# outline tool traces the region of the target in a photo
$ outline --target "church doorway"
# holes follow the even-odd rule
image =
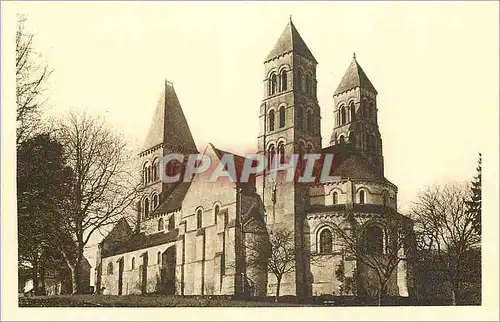
[[[123,289],[123,279],[124,265],[124,261],[123,257],[117,262],[119,263],[118,278],[118,295],[122,295]]]
[[[176,279],[175,281],[176,258],[176,251],[175,246],[170,246],[162,255],[162,263],[161,276],[163,288],[163,293],[166,295],[175,295],[175,285]]]

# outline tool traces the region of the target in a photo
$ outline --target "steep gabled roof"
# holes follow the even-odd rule
[[[160,96],[155,113],[153,117],[152,122],[141,151],[142,152],[155,146],[162,143],[168,146],[177,148],[181,151],[197,153],[197,149],[186,119],[172,83],[166,81],[164,88]]]
[[[266,62],[278,57],[287,53],[292,52],[311,60],[315,63],[318,63],[314,57],[295,27],[291,19],[290,20],[286,27],[279,38],[277,42],[271,51],[268,55],[265,61]]]
[[[377,94],[377,92],[373,85],[361,67],[358,63],[355,54],[351,63],[345,73],[333,96],[358,87],[369,90]]]
[[[246,159],[245,157],[234,153],[222,150],[217,148],[211,143],[208,144],[214,152],[217,158],[221,161],[224,155],[232,155],[234,159],[234,163],[235,171],[236,178],[232,178],[236,185],[243,187],[251,187],[255,186],[255,174],[250,174],[247,182],[242,182],[241,177],[243,170],[245,165]]]
[[[165,198],[164,202],[153,211],[152,215],[161,214],[165,214],[173,212],[182,208],[182,204],[192,182],[180,182],[173,188],[169,195]]]
[[[121,242],[126,239],[130,237],[133,233],[132,229],[127,221],[124,217],[121,217],[113,227],[112,229],[104,239],[100,242],[101,244],[108,243],[112,243]]]

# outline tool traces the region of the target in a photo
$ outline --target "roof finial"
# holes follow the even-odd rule
[[[354,51],[353,54],[353,59],[356,60],[356,55]]]
[[[289,17],[290,21],[291,23],[292,21],[292,17],[291,13]]]

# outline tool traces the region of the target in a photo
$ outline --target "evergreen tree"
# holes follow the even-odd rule
[[[482,171],[481,164],[481,153],[479,153],[478,165],[476,169],[477,173],[472,181],[471,186],[471,196],[469,201],[467,201],[467,209],[470,214],[473,215],[473,227],[477,234],[481,235],[481,205],[482,201],[481,180],[481,175]]]

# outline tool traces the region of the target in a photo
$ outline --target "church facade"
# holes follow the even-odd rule
[[[388,255],[398,233],[393,227],[405,226],[411,232],[412,221],[397,212],[397,186],[385,178],[381,136],[378,125],[377,91],[354,57],[333,96],[334,123],[329,145],[322,148],[321,127],[321,110],[317,99],[316,60],[291,20],[264,62],[264,96],[259,110],[260,130],[257,143],[258,153],[270,159],[285,160],[292,155],[319,154],[334,154],[335,160],[332,175],[337,179],[326,182],[301,183],[296,180],[270,183],[264,171],[245,182],[234,180],[209,182],[206,176],[195,174],[191,181],[168,183],[161,179],[161,172],[183,174],[186,164],[182,162],[170,162],[165,169],[162,157],[174,153],[186,156],[202,153],[217,163],[229,154],[239,166],[245,162],[245,157],[219,149],[210,143],[202,152],[198,150],[172,84],[167,82],[159,100],[152,124],[140,153],[138,174],[142,179],[142,195],[136,206],[137,224],[131,228],[125,219],[120,220],[99,246],[96,288],[104,293],[121,295],[155,293],[185,295],[239,295],[262,296],[275,294],[277,279],[268,269],[268,254],[258,252],[269,245],[270,235],[277,228],[292,232],[295,257],[293,267],[280,282],[280,294],[307,297],[319,295],[368,295],[377,290],[377,269],[358,252]],[[411,246],[398,247],[398,258],[387,280],[387,294],[397,296],[410,296],[412,289]],[[352,248],[338,235],[339,227],[359,245]]]

